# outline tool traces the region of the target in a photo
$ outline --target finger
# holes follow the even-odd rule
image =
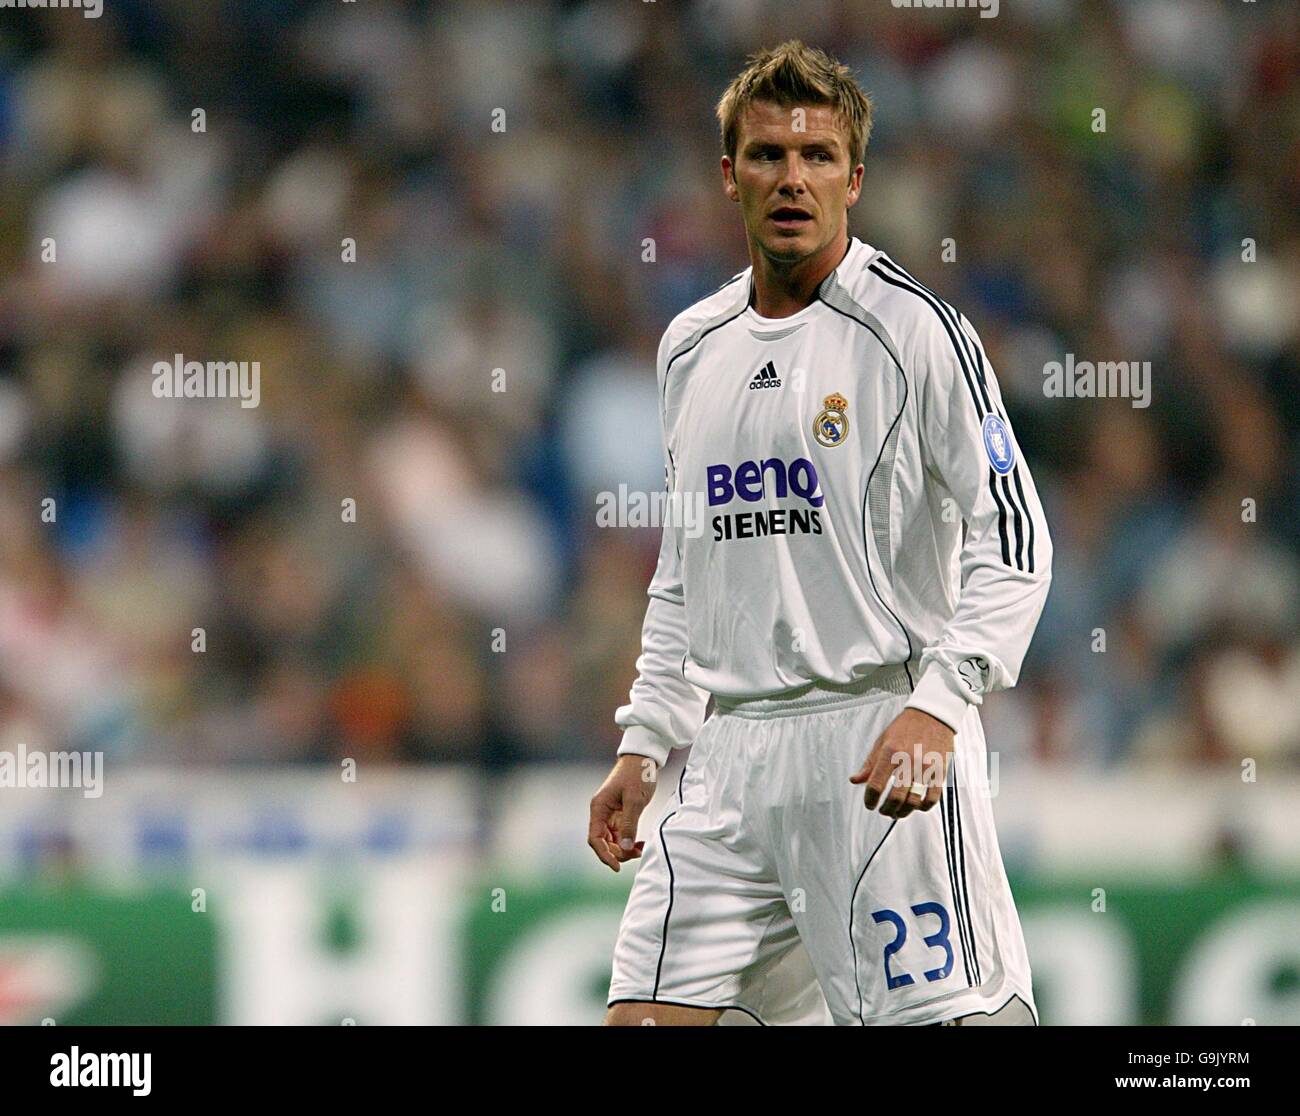
[[[874,748],[857,772],[850,776],[849,780],[852,784],[859,785],[866,782],[868,780],[876,758]]]
[[[926,762],[926,754],[914,750],[896,752],[892,758],[893,762],[895,787],[888,802],[888,812],[882,806],[882,812],[900,819],[908,816],[923,805],[929,788],[927,784],[932,781],[939,764]]]
[[[890,783],[883,794],[880,809],[883,816],[899,818],[911,812],[906,804],[914,782],[913,774],[915,765],[912,756],[903,751],[895,751],[889,758]]]
[[[880,738],[878,737],[869,751],[867,756],[859,770],[851,776],[849,780],[852,784],[859,785],[867,782],[875,765],[879,758],[880,752]]]
[[[613,854],[613,847],[602,839],[589,837],[588,844],[600,861],[615,872],[619,872],[619,863]]]
[[[628,848],[622,842],[611,837],[605,844],[609,852],[619,863],[624,863],[641,857],[645,845],[644,841],[635,842]]]
[[[609,838],[611,831],[608,824],[609,810],[605,803],[592,800],[588,836],[588,845],[602,862],[616,872],[619,870],[618,861],[612,854],[617,845],[611,845]]]
[[[884,795],[880,807],[880,813],[884,816],[897,818],[903,816],[901,812],[909,794],[909,784],[899,782],[896,774],[892,772],[893,782]]]
[[[623,836],[625,830],[618,813],[614,813],[607,830],[606,843],[610,853],[617,861],[621,863],[629,859],[632,847],[631,840]]]
[[[899,808],[896,816],[901,819],[906,817],[922,807],[928,790],[923,784],[913,783],[906,791],[902,804]]]
[[[611,855],[621,864],[641,857],[645,845],[644,841],[633,842],[630,847],[625,844],[627,839],[616,839],[612,834],[607,841],[607,847]]]
[[[600,835],[594,836],[589,835],[588,844],[600,861],[617,873],[619,863],[615,855],[616,847],[605,837]]]
[[[639,857],[644,846],[644,842],[634,842],[629,848],[625,844],[626,838],[620,838],[619,834],[623,828],[621,827],[607,829],[606,847],[610,855],[621,864]]]
[[[946,756],[941,756],[934,762],[927,761],[924,766],[922,782],[927,786],[924,799],[917,809],[923,811],[928,811],[938,804],[941,799],[946,778]]]
[[[892,772],[892,768],[886,755],[882,752],[876,755],[876,759],[871,768],[864,793],[864,804],[868,810],[875,809],[880,802],[886,791]]]
[[[635,804],[629,806],[625,800],[624,808],[619,817],[618,831],[620,839],[619,844],[624,850],[631,850],[635,845],[639,826],[639,822],[644,806]]]

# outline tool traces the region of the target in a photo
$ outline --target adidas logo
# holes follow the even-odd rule
[[[782,382],[775,369],[773,363],[770,361],[754,374],[749,384],[749,390],[755,390],[773,388],[779,388]]]

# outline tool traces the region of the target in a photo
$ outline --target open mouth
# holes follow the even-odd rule
[[[772,212],[769,216],[770,220],[779,227],[789,229],[795,229],[800,228],[811,222],[812,218],[811,214],[807,211],[797,207],[780,207]]]

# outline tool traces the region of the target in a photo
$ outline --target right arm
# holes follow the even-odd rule
[[[620,862],[640,856],[640,847],[635,841],[638,817],[653,796],[657,774],[673,748],[690,746],[702,723],[709,695],[685,679],[683,672],[687,649],[687,627],[681,565],[681,517],[672,497],[676,490],[674,466],[668,449],[665,418],[661,403],[660,424],[665,463],[668,518],[664,524],[656,569],[648,590],[649,601],[642,628],[642,648],[628,703],[615,712],[615,722],[624,729],[617,763],[592,801],[588,843],[601,860],[616,871]],[[661,402],[664,396],[665,361],[669,344],[667,333],[660,345],[657,368]]]
[[[688,747],[700,728],[709,695],[686,680],[683,672],[687,649],[687,624],[678,553],[680,525],[670,521],[664,525],[657,568],[648,590],[649,600],[642,628],[641,653],[636,662],[637,676],[632,685],[629,703],[616,710],[615,722],[625,730],[617,754],[649,757],[661,768],[673,748]],[[673,492],[670,466],[669,493]]]

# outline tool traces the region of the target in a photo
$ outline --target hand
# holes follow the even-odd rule
[[[881,815],[902,819],[915,809],[926,811],[938,804],[956,735],[945,723],[919,710],[907,708],[886,727],[859,772],[849,777],[852,784],[865,784],[864,806],[871,811],[879,802]],[[925,786],[924,796],[910,793],[914,783]],[[888,795],[881,799],[892,774],[893,786]]]
[[[658,767],[653,759],[637,755],[622,755],[618,760],[608,776],[591,801],[588,843],[598,858],[615,872],[619,872],[621,863],[641,856],[645,844],[635,840],[640,816],[653,797],[657,783]]]

